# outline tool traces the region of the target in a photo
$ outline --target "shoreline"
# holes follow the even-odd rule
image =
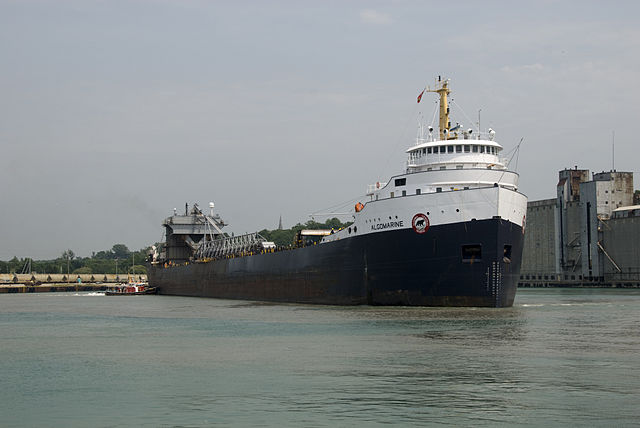
[[[106,291],[109,285],[104,283],[85,284],[79,283],[52,283],[50,284],[33,285],[29,284],[0,284],[0,294],[29,293],[56,292],[96,291]]]
[[[39,285],[27,284],[0,284],[0,294],[37,293],[71,292],[94,291],[106,291],[114,283],[95,283],[91,284],[81,283],[52,283]],[[636,283],[626,284],[599,285],[589,284],[535,284],[519,285],[518,289],[564,288],[583,289],[636,289],[640,288],[640,284]]]

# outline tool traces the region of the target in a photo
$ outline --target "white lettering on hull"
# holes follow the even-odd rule
[[[386,229],[391,228],[400,228],[404,227],[404,224],[402,220],[398,221],[392,221],[384,223],[379,223],[371,225],[371,230],[373,231]]]

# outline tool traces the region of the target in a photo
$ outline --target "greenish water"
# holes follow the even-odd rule
[[[260,304],[247,302],[160,296],[108,297],[94,293],[21,294],[0,296],[0,426],[109,427],[140,426],[300,426],[315,427],[460,425],[465,426],[523,425],[540,426],[632,426],[640,419],[640,290],[520,289],[513,309],[348,307]]]

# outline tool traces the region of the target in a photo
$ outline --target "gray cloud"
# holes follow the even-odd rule
[[[121,243],[138,249],[161,238],[160,221],[174,209],[198,201],[203,207],[211,200],[236,234],[276,226],[281,213],[286,227],[308,219],[307,214],[363,197],[367,185],[403,171],[405,148],[413,143],[417,113],[431,119],[435,99],[427,96],[419,106],[414,102],[419,90],[439,75],[452,78],[455,120],[474,122],[481,108],[483,127],[496,128],[499,141],[509,150],[524,136],[518,167],[522,191],[534,200],[554,195],[557,170],[575,165],[596,170],[611,168],[611,131],[615,129],[617,169],[635,171],[635,125],[639,111],[640,89],[634,84],[640,65],[637,55],[640,36],[635,20],[639,7],[630,3],[614,8],[595,2],[581,2],[579,11],[567,1],[512,6],[507,2],[467,2],[444,6],[409,1],[302,4],[290,2],[263,3],[143,1],[99,2],[68,1],[3,2],[0,15],[0,140],[1,260],[16,256],[55,257],[69,247],[80,256]]]

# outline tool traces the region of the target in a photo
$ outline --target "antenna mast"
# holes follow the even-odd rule
[[[615,132],[613,129],[612,134],[612,170],[615,171]]]
[[[450,91],[448,87],[449,79],[442,80],[439,75],[434,89],[427,87],[427,92],[431,92],[438,93],[440,97],[440,101],[439,105],[440,109],[439,126],[439,134],[441,140],[446,140],[449,132],[450,125],[449,116],[448,95]]]

